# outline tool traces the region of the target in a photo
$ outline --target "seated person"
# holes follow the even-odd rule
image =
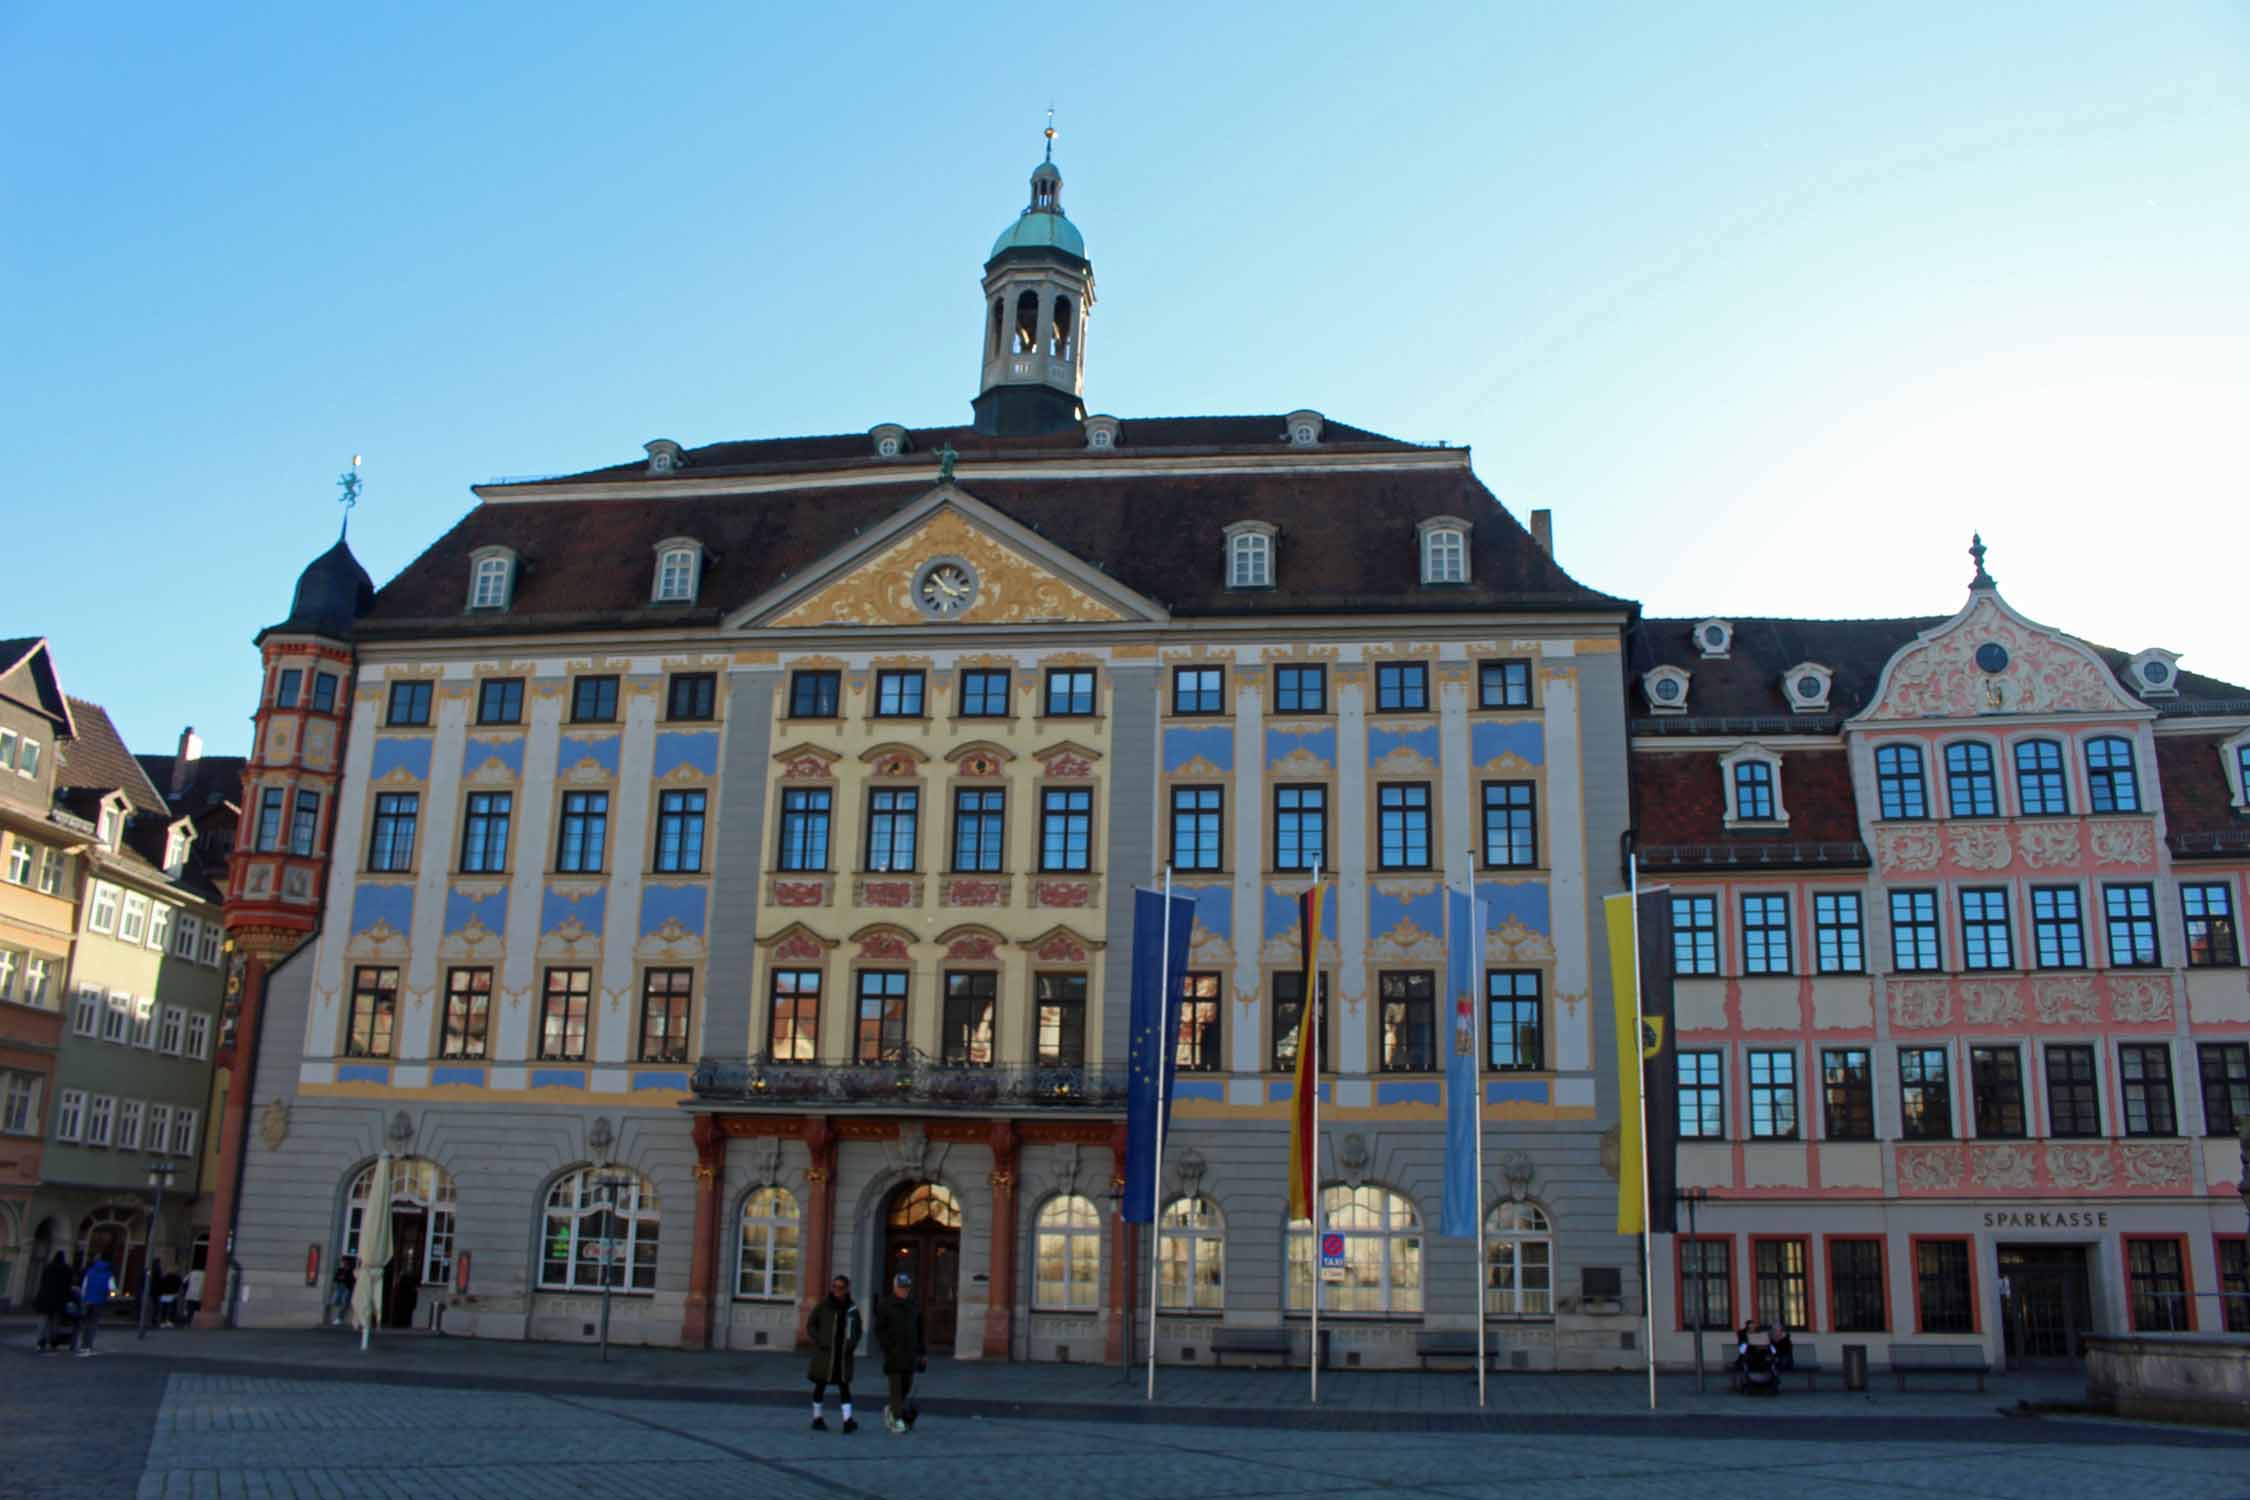
[[[1785,1324],[1770,1325],[1769,1341],[1772,1349],[1776,1369],[1786,1373],[1794,1368],[1793,1347],[1789,1331]]]

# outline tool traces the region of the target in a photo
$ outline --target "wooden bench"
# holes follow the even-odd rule
[[[1415,1351],[1422,1367],[1427,1369],[1432,1358],[1464,1358],[1474,1364],[1478,1351],[1478,1335],[1476,1330],[1443,1329],[1418,1331],[1415,1341]],[[1486,1340],[1486,1355],[1488,1368],[1497,1370],[1502,1353],[1502,1344],[1488,1336]]]
[[[1824,1371],[1815,1344],[1792,1340],[1791,1368],[1780,1373],[1784,1378],[1791,1373],[1804,1376],[1807,1390],[1817,1390],[1818,1375]],[[1742,1385],[1742,1372],[1738,1363],[1729,1366],[1729,1388],[1740,1391]]]
[[[1284,1369],[1291,1365],[1293,1330],[1285,1327],[1222,1327],[1211,1330],[1209,1348],[1213,1366],[1222,1365],[1225,1354],[1276,1356]],[[1321,1368],[1328,1368],[1329,1333],[1324,1329],[1320,1336]]]
[[[1902,1392],[1908,1374],[1953,1374],[1974,1376],[1977,1391],[1982,1392],[1989,1365],[1981,1348],[1964,1345],[1892,1344],[1889,1353],[1889,1366]]]

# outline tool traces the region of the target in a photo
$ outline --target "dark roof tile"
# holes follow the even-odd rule
[[[58,793],[124,791],[135,812],[171,816],[166,803],[140,765],[128,751],[104,708],[85,700],[71,698],[69,702],[77,733],[74,738],[62,746],[57,757],[56,786]]]

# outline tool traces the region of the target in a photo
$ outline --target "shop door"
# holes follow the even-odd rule
[[[392,1214],[393,1254],[388,1270],[383,1322],[385,1327],[403,1329],[413,1327],[420,1294],[427,1226],[427,1215],[419,1210],[411,1212],[395,1209]]]
[[[2005,1351],[2011,1365],[2076,1362],[2080,1357],[2079,1336],[2091,1328],[2091,1296],[2084,1246],[2002,1245],[1997,1247],[1998,1268],[2004,1290],[2003,1321]]]
[[[894,1276],[902,1270],[913,1278],[913,1291],[921,1306],[925,1342],[931,1355],[952,1353],[957,1337],[957,1287],[960,1252],[960,1216],[957,1202],[943,1186],[925,1183],[906,1186],[895,1194],[886,1217],[884,1266],[878,1295],[887,1295]]]

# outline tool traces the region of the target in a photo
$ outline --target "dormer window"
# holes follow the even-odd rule
[[[1084,425],[1087,447],[1092,450],[1111,450],[1117,446],[1121,433],[1121,425],[1118,419],[1105,415],[1087,416]]]
[[[653,475],[668,475],[677,471],[683,464],[683,450],[679,444],[669,439],[656,439],[644,444],[644,450],[648,455],[648,472]]]
[[[472,553],[472,575],[469,602],[471,610],[497,610],[507,608],[511,598],[516,559],[513,551],[502,547],[486,547]]]
[[[1677,666],[1661,666],[1643,675],[1643,691],[1652,711],[1659,715],[1685,714],[1687,708],[1691,675]]]
[[[189,827],[183,824],[171,828],[167,837],[164,867],[167,874],[176,878],[184,871],[193,841],[193,836]]]
[[[1726,827],[1785,827],[1789,820],[1782,796],[1780,756],[1761,745],[1751,744],[1737,748],[1720,758],[1725,804]]]
[[[1324,426],[1324,419],[1319,412],[1308,410],[1299,410],[1288,414],[1285,418],[1285,439],[1291,447],[1314,447],[1320,442]]]
[[[2134,691],[2145,699],[2171,699],[2178,695],[2177,655],[2155,647],[2135,654],[2129,665],[2130,682]]]
[[[1471,523],[1455,517],[1438,517],[1422,522],[1418,529],[1418,541],[1421,559],[1420,575],[1424,585],[1466,584],[1469,580],[1468,538]]]
[[[2223,770],[2228,782],[2232,805],[2238,813],[2250,812],[2250,729],[2229,739],[2219,747]]]
[[[896,458],[908,450],[908,430],[899,424],[885,423],[876,426],[869,431],[876,456],[887,459]]]
[[[106,849],[114,849],[116,845],[119,815],[116,809],[104,806],[100,811],[97,826],[97,840]]]
[[[1805,662],[1789,669],[1783,679],[1784,692],[1793,712],[1803,714],[1822,713],[1828,710],[1833,675],[1830,669],[1817,663]]]
[[[1271,588],[1274,583],[1274,540],[1277,530],[1267,522],[1243,521],[1226,527],[1227,563],[1227,586],[1231,589],[1252,589]]]
[[[1733,627],[1727,620],[1708,619],[1697,623],[1693,632],[1695,643],[1704,659],[1729,659]]]
[[[703,554],[701,544],[691,539],[673,538],[656,544],[657,563],[652,592],[652,602],[662,604],[692,604],[697,597]]]

